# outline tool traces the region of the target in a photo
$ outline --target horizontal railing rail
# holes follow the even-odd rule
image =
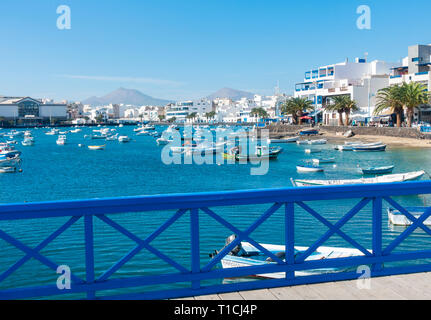
[[[413,251],[404,251],[399,247],[412,233],[419,229],[431,236],[431,231],[424,223],[431,215],[431,208],[417,218],[392,197],[431,194],[431,181],[401,183],[313,187],[181,194],[71,201],[0,205],[0,221],[33,220],[64,217],[67,221],[33,249],[0,228],[0,238],[25,254],[0,274],[0,284],[32,258],[56,272],[62,261],[54,261],[42,254],[42,250],[79,221],[83,220],[85,239],[85,255],[81,258],[85,263],[85,277],[71,273],[71,287],[67,290],[60,290],[55,283],[51,285],[38,285],[37,279],[32,287],[0,289],[0,299],[23,299],[73,294],[86,294],[87,299],[162,299],[205,294],[323,282],[359,278],[358,273],[350,271],[297,276],[296,272],[323,269],[353,267],[365,265],[372,266],[372,276],[431,271],[431,264],[426,263],[403,266],[385,267],[385,263],[412,261],[431,258],[431,248],[419,248]],[[135,247],[102,273],[95,273],[97,261],[94,252],[94,224],[96,220],[112,228],[135,243]],[[190,245],[190,266],[185,266],[155,247],[154,240],[161,237],[162,233],[180,219],[188,218]],[[112,219],[111,215],[173,210],[160,226],[144,239]],[[220,251],[202,262],[201,241],[202,216],[211,219],[229,230],[230,234],[234,234],[238,237]],[[161,274],[112,278],[118,271],[144,249],[150,252],[177,271]],[[328,231],[301,253],[295,256],[295,208],[299,208],[327,227]],[[268,250],[252,237],[252,233],[276,213],[283,212],[284,226],[284,238],[278,242],[285,246],[286,258],[281,258]],[[248,242],[274,261],[256,266],[221,269],[216,267],[242,241]],[[215,212],[215,208],[248,205],[269,205],[266,211],[242,231],[223,215]],[[372,208],[370,222],[372,226],[372,248],[366,248],[341,229],[369,204]],[[383,206],[384,202],[406,216],[413,223],[386,245],[383,244]],[[310,260],[310,256],[334,235],[341,237],[353,248],[359,251],[358,257]],[[356,204],[334,224],[309,206],[307,202],[356,199]],[[260,281],[236,282],[225,284],[203,284],[202,281],[251,276],[272,273],[285,273],[283,278]],[[103,291],[136,288],[147,286],[166,286],[165,289],[118,295],[104,295]],[[191,283],[181,288],[171,289],[167,284]]]

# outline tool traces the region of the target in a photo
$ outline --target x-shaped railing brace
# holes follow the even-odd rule
[[[383,255],[388,255],[404,240],[412,233],[417,229],[420,228],[425,232],[431,236],[431,231],[428,227],[424,225],[424,221],[431,216],[431,208],[429,208],[423,213],[419,219],[416,218],[409,212],[395,201],[389,197],[384,197],[384,200],[394,207],[398,210],[410,220],[412,221],[412,225],[410,226],[399,236],[383,251]]]
[[[202,211],[206,213],[211,217],[227,228],[234,232],[237,236],[237,238],[219,252],[202,270],[204,272],[208,272],[220,261],[236,247],[241,241],[246,240],[256,248],[260,250],[279,264],[285,264],[285,262],[255,241],[250,238],[250,234],[260,226],[264,222],[278,210],[283,204],[281,203],[276,203],[270,208],[250,226],[247,230],[243,232],[238,229],[224,219],[219,216],[209,209],[207,208],[201,208]]]
[[[118,231],[129,238],[137,243],[137,246],[128,253],[109,269],[100,276],[95,282],[101,282],[106,280],[126,263],[129,261],[144,248],[151,252],[158,257],[177,269],[183,273],[187,273],[191,272],[149,244],[156,238],[170,226],[178,220],[181,216],[188,211],[185,209],[180,210],[154,232],[144,240],[129,231],[117,223],[110,219],[104,215],[97,215],[98,218]]]
[[[312,215],[318,220],[328,227],[329,229],[323,236],[296,259],[296,263],[302,263],[312,254],[325,242],[333,235],[336,233],[339,235],[367,256],[373,256],[370,252],[349,236],[340,229],[357,214],[363,208],[370,202],[370,199],[363,199],[351,210],[340,220],[334,225],[324,218],[319,214],[304,203],[302,202],[297,202],[297,204]]]
[[[49,236],[37,246],[33,249],[27,246],[20,241],[1,230],[0,231],[0,238],[9,243],[18,249],[24,252],[26,255],[19,260],[8,269],[0,275],[0,282],[4,281],[8,277],[14,272],[18,269],[29,260],[33,258],[39,261],[51,269],[57,271],[59,265],[39,253],[42,250],[54,240],[58,237],[82,217],[80,216],[75,216],[70,218],[67,222]],[[84,283],[84,281],[78,277],[71,273],[71,279],[75,283]]]

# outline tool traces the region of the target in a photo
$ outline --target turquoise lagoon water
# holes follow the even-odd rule
[[[391,148],[382,153],[335,152],[332,145],[321,146],[322,154],[305,155],[305,147],[294,144],[280,145],[285,149],[276,161],[271,161],[268,173],[262,176],[250,176],[250,165],[164,165],[161,160],[161,148],[151,136],[135,136],[132,127],[117,128],[118,133],[133,136],[133,141],[127,144],[121,144],[116,141],[108,142],[105,151],[90,151],[86,146],[90,144],[104,144],[104,140],[85,140],[84,135],[92,133],[92,129],[86,128],[80,133],[68,135],[68,145],[56,146],[56,136],[47,136],[44,129],[32,130],[37,143],[32,147],[17,146],[23,153],[22,174],[0,174],[0,203],[13,203],[177,193],[291,187],[290,178],[319,179],[360,178],[358,166],[364,167],[388,164],[396,165],[395,173],[423,170],[431,171],[431,149]],[[41,252],[58,264],[68,265],[76,275],[85,278],[85,256],[83,222],[79,221]],[[100,275],[135,247],[135,243],[96,218],[95,223],[95,258],[96,276]],[[187,268],[190,268],[190,235],[189,216],[185,215],[151,244]],[[68,220],[62,218],[29,221],[0,222],[0,228],[31,247],[35,247],[57,228]],[[0,283],[0,289],[55,283],[58,274],[33,259]],[[112,278],[148,275],[177,271],[144,249],[114,274]],[[152,212],[116,215],[110,217],[140,237],[145,238],[166,220],[173,212]],[[224,239],[233,233],[202,213],[200,236],[202,266],[209,261],[208,254],[224,245]],[[327,228],[301,209],[296,208],[295,225],[295,240],[297,245],[309,246],[326,232]],[[371,248],[371,205],[369,204],[341,229],[365,247]],[[220,214],[237,227],[244,230],[271,205],[214,208],[215,212]],[[284,243],[283,209],[277,213],[256,230],[252,235],[255,240],[266,243]],[[360,200],[312,202],[308,204],[334,224]],[[296,172],[296,165],[302,161],[315,157],[336,157],[336,165],[325,165],[326,173],[302,174]],[[0,240],[0,274],[25,255],[19,250]],[[396,250],[413,250],[430,248],[431,239],[419,229]],[[388,243],[403,232],[406,228],[390,227],[384,215],[384,245]],[[402,205],[429,205],[431,198],[423,196],[397,198]],[[338,236],[333,236],[325,245],[344,247],[352,247]]]

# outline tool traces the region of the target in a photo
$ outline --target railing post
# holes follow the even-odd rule
[[[380,257],[382,254],[382,197],[377,197],[373,199],[373,223],[372,228],[373,228],[372,232],[373,244],[372,242],[373,248],[373,255],[376,257]],[[373,265],[373,270],[378,271],[383,268],[383,264],[379,263]]]
[[[295,265],[295,259],[294,236],[294,203],[290,202],[285,204],[285,241],[286,263],[288,265]],[[286,279],[289,280],[294,279],[295,275],[295,272],[286,272]]]
[[[94,283],[95,278],[94,265],[94,249],[93,216],[91,215],[85,215],[84,219],[85,237],[86,271],[86,284],[90,284]],[[88,289],[87,294],[87,299],[91,300],[95,298],[95,292]]]
[[[199,209],[191,209],[191,222],[190,220],[191,226],[191,265],[192,273],[200,273],[200,248],[199,241],[200,243],[199,234]],[[200,281],[192,281],[192,289],[200,289]]]

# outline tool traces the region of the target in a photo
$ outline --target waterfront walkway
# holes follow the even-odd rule
[[[305,285],[281,288],[247,291],[195,297],[186,298],[181,300],[431,300],[431,273],[416,273],[418,274],[401,275],[376,278],[371,278],[371,289],[358,289],[357,284],[357,280],[325,283],[321,284]]]

